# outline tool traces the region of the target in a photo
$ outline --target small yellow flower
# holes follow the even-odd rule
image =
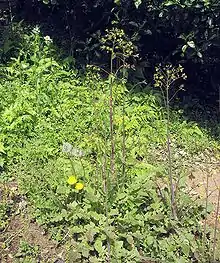
[[[67,182],[69,185],[73,185],[77,183],[77,178],[74,176],[70,176],[67,181]]]
[[[77,190],[82,190],[84,187],[85,186],[81,183],[76,183],[75,188]]]

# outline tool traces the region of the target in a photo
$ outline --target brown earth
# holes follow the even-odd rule
[[[7,192],[6,197],[8,202],[13,202],[13,211],[11,215],[10,214],[10,219],[6,227],[2,230],[0,230],[0,263],[4,263],[25,262],[23,261],[18,261],[19,258],[15,256],[19,252],[20,241],[23,241],[33,247],[37,247],[37,251],[39,251],[35,257],[35,262],[47,263],[51,263],[55,262],[64,255],[64,249],[58,246],[56,242],[51,240],[48,234],[45,233],[44,229],[31,219],[29,215],[26,201],[19,195],[16,183],[13,182],[8,185],[7,184]],[[3,193],[2,188],[6,189],[5,186],[0,185],[1,192]]]
[[[189,173],[189,177],[188,181],[190,186],[190,194],[199,197],[202,202],[206,203],[206,198],[208,202],[208,203],[213,205],[213,212],[209,215],[208,220],[209,225],[210,225],[214,226],[216,222],[216,218],[217,216],[218,229],[220,226],[220,208],[218,212],[218,203],[220,192],[220,163],[216,162],[210,163],[206,162],[208,163],[203,163],[194,168],[193,167]]]

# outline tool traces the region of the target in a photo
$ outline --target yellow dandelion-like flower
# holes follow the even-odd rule
[[[85,186],[81,183],[76,183],[75,188],[77,190],[82,190],[84,187]]]
[[[73,185],[77,183],[77,178],[74,176],[70,176],[67,181],[67,182],[69,185]]]

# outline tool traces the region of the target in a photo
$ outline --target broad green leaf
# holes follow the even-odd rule
[[[188,41],[187,43],[189,47],[193,48],[194,49],[195,48],[195,44],[194,41]]]
[[[105,248],[103,247],[102,240],[98,239],[95,241],[94,247],[95,249],[99,254],[101,257],[105,252]]]

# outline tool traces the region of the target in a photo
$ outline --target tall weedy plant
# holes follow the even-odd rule
[[[170,121],[170,103],[175,96],[178,92],[178,91],[182,89],[181,86],[174,91],[172,96],[171,93],[171,89],[172,87],[177,85],[175,85],[177,80],[182,79],[186,79],[186,75],[183,71],[183,67],[180,65],[176,67],[174,67],[171,65],[167,65],[163,68],[160,64],[156,69],[156,73],[154,75],[155,87],[159,87],[161,89],[162,95],[164,101],[164,105],[166,109],[166,115],[167,147],[168,169],[169,180],[170,186],[171,204],[171,208],[173,219],[177,219],[177,211],[175,193],[177,186],[177,180],[175,183],[175,179],[173,175],[172,166],[172,159],[171,144]]]
[[[128,58],[134,54],[134,46],[132,42],[128,40],[125,33],[122,29],[114,28],[110,30],[106,30],[106,35],[102,37],[101,41],[102,45],[102,50],[105,50],[110,56],[110,65],[109,72],[107,72],[109,80],[109,112],[110,128],[111,150],[110,167],[111,175],[111,179],[116,179],[117,176],[115,172],[115,149],[114,128],[114,92],[113,88],[115,83],[119,78],[119,72],[123,72],[120,80],[124,80],[125,78],[124,70],[130,66],[126,62],[127,58]],[[122,152],[123,160],[123,172],[124,174],[125,156],[125,132],[123,128],[123,154]],[[125,95],[124,91],[123,96]]]
[[[110,179],[107,175],[105,176],[104,191],[106,195],[106,210],[107,226],[109,226],[108,217],[108,212],[109,208],[108,199],[109,188],[111,188],[111,182],[118,183],[118,178],[115,163],[115,155],[116,151],[115,142],[115,137],[114,114],[114,95],[118,92],[114,90],[114,86],[117,87],[116,82],[121,81],[123,82],[123,88],[125,84],[125,70],[128,66],[126,59],[132,55],[134,51],[134,47],[131,41],[128,40],[123,30],[117,28],[113,28],[110,30],[106,29],[106,33],[101,39],[102,46],[101,48],[109,54],[110,63],[109,64],[109,71],[105,70],[108,76],[109,90],[109,114],[110,136],[110,143],[111,147],[110,160]],[[124,120],[123,116],[123,132],[122,161],[122,170],[123,178],[125,175],[125,137]],[[108,242],[108,255],[107,262],[112,262],[110,257],[111,253],[110,240]],[[124,116],[124,98],[123,100],[123,114]],[[125,88],[123,91],[123,96],[125,96]],[[122,70],[122,76],[119,77],[119,72],[120,74]]]

